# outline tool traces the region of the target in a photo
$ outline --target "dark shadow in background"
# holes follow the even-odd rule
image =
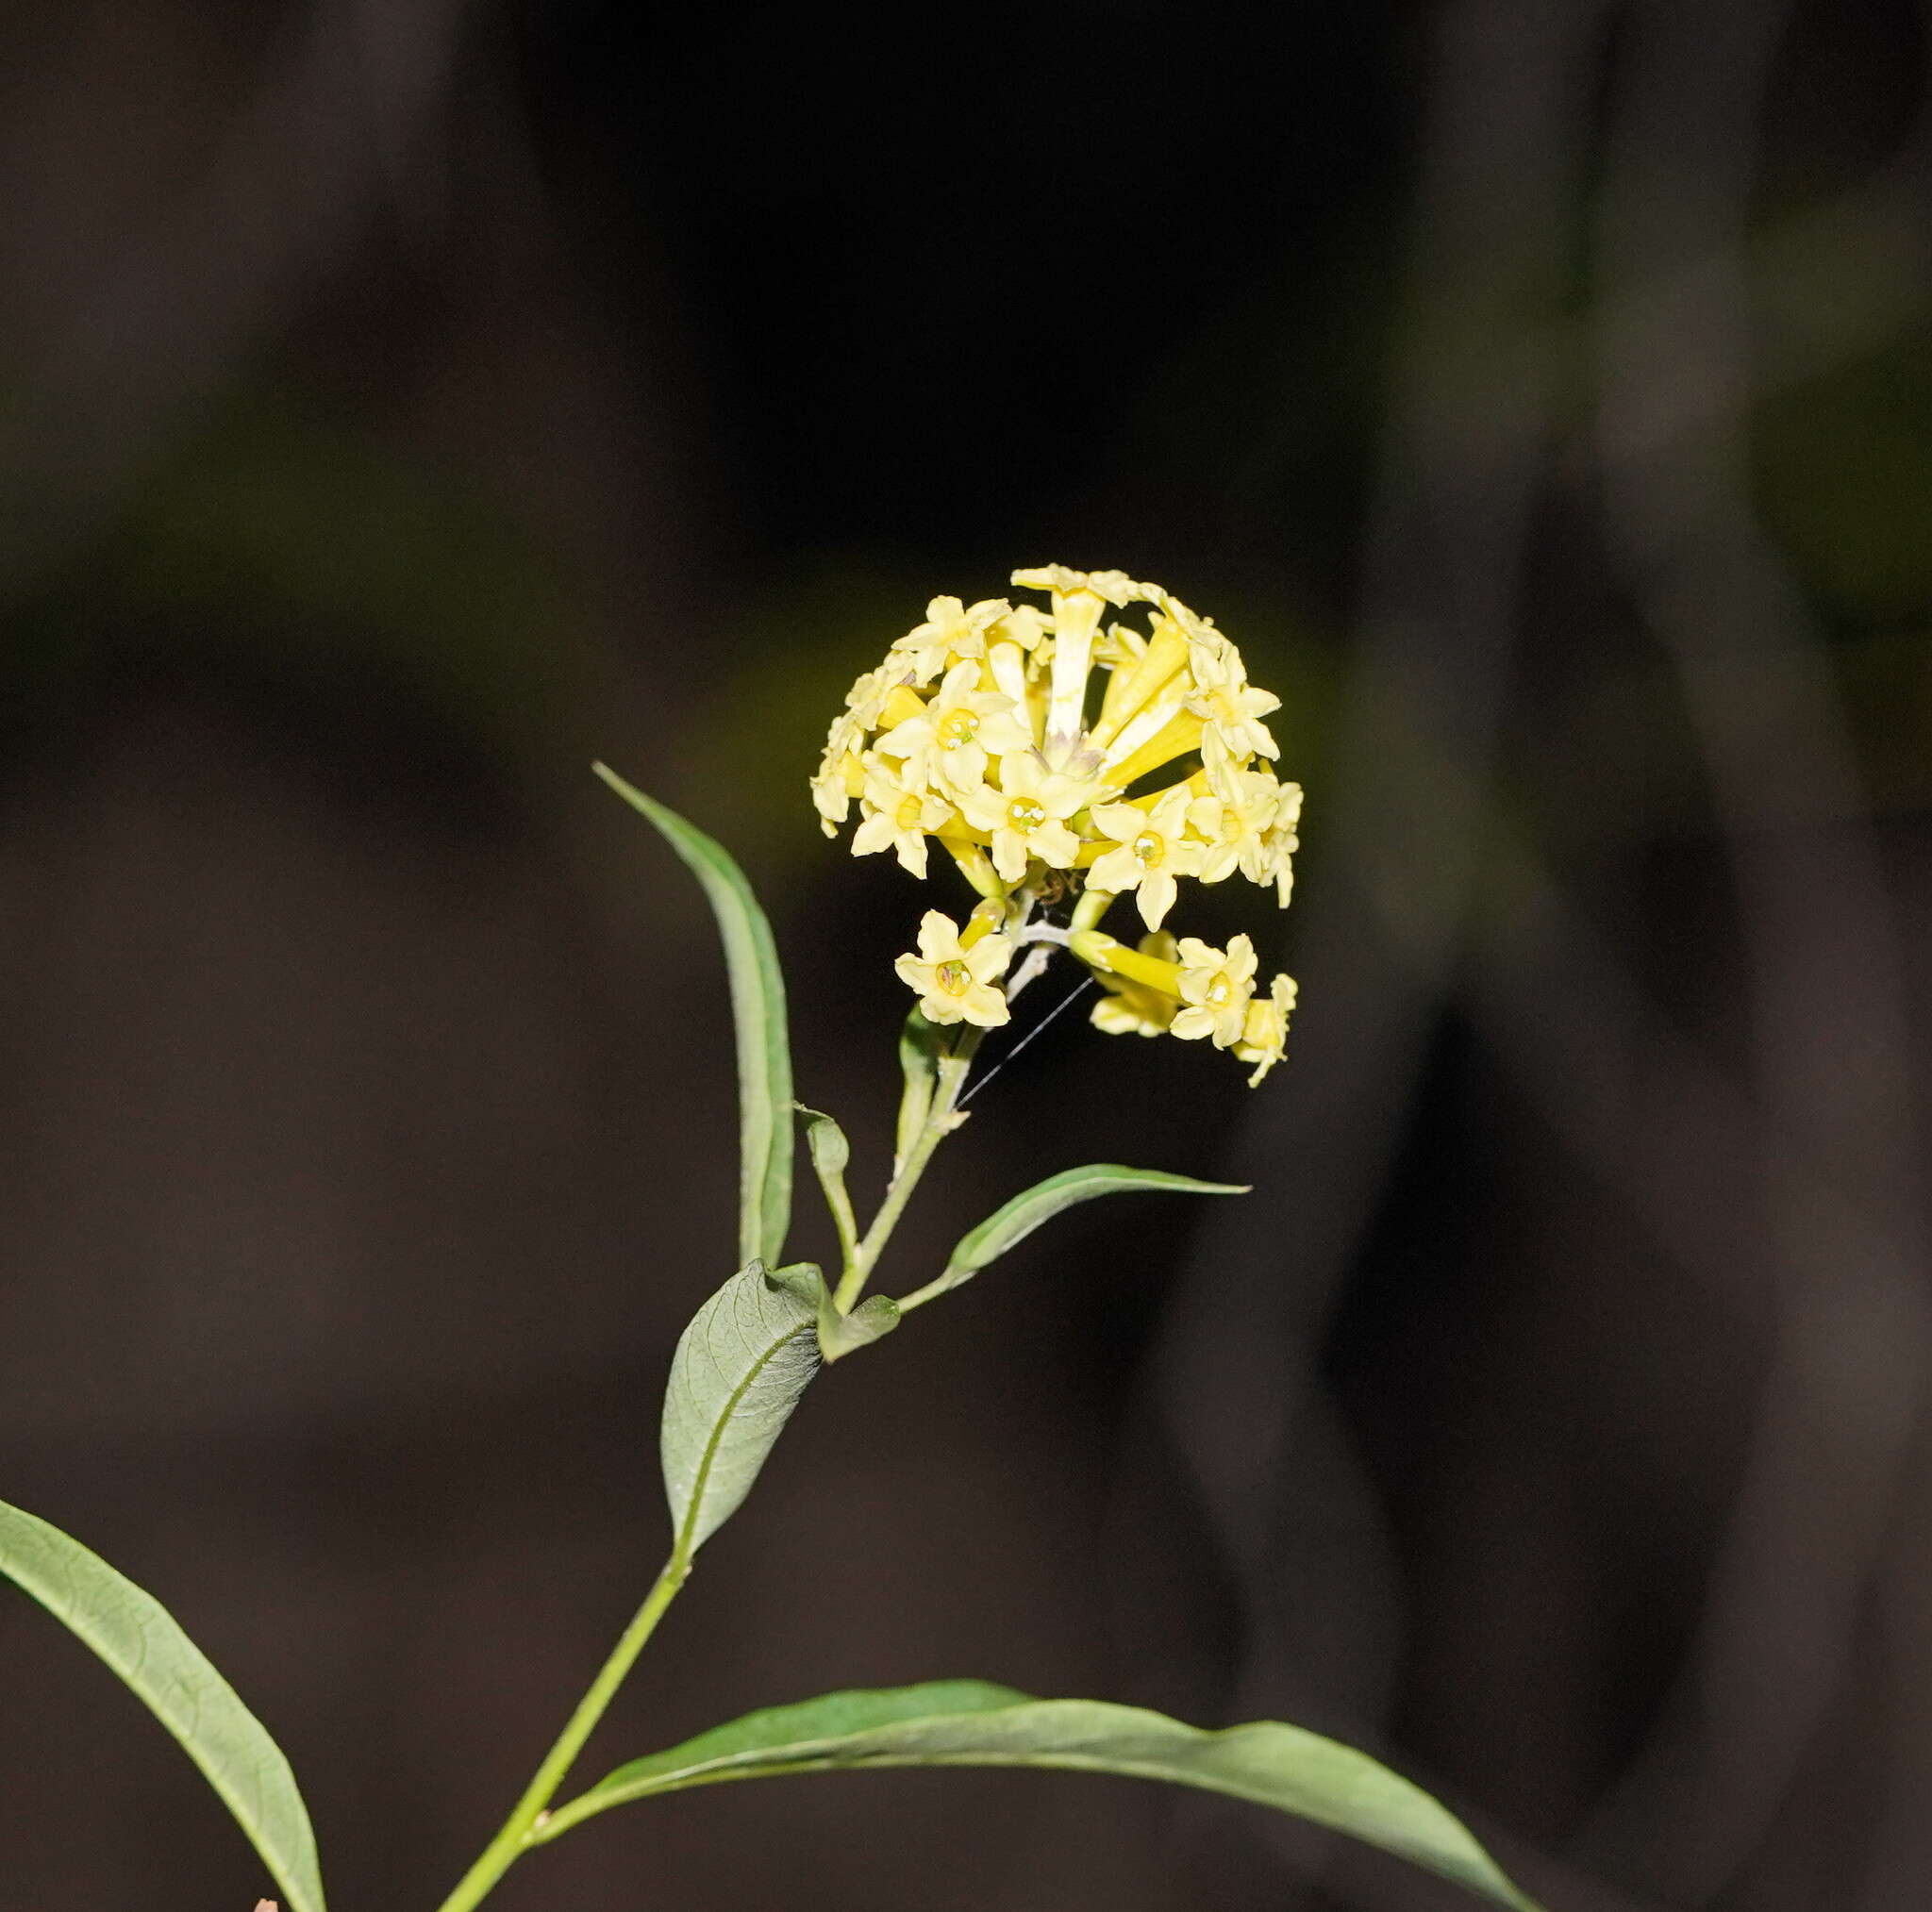
[[[940,591],[992,595],[1017,562],[1122,565],[1216,614],[1285,702],[1283,767],[1309,789],[1307,867],[1289,916],[1217,889],[1184,926],[1258,938],[1304,984],[1292,1064],[1250,1099],[1224,1058],[1058,1024],[992,1087],[903,1247],[906,1282],[1023,1178],[1094,1157],[1252,1178],[1257,1194],[1204,1217],[1153,1202],[1080,1210],[955,1302],[824,1381],[591,1757],[614,1760],[767,1701],[956,1672],[1144,1702],[1210,1721],[1277,1713],[1371,1742],[1465,1809],[1553,1907],[1911,1912],[1932,1895],[1932,1585],[1922,1418],[1928,1339],[1918,1185],[1932,715],[1932,271],[1924,14],[1909,6],[1494,0],[1326,10],[1071,4],[930,17],[334,1],[272,10],[120,1],[8,22],[0,125],[8,270],[0,276],[0,880],[1,1493],[69,1527],[166,1598],[289,1747],[315,1810],[338,1906],[432,1904],[500,1813],[657,1560],[654,1409],[671,1341],[728,1264],[733,1132],[721,971],[700,899],[583,769],[603,755],[740,848],[773,906],[792,978],[801,1090],[883,1160],[912,885],[821,840],[802,783],[843,686]],[[1094,1780],[884,1776],[705,1793],[603,1822],[519,1871],[500,1898],[516,1906],[1427,1907],[1451,1895],[1251,1812]],[[185,1761],[41,1615],[0,1604],[0,1905],[247,1906],[260,1881]]]

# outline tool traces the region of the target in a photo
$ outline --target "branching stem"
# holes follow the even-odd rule
[[[841,1276],[834,1296],[834,1305],[847,1313],[859,1298],[911,1195],[941,1140],[958,1124],[957,1105],[983,1032],[974,1025],[961,1024],[961,1034],[953,1050],[939,1059],[937,1085],[926,1115],[885,1192],[881,1205]]]

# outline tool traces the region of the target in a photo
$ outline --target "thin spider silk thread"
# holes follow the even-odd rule
[[[958,1106],[962,1107],[1031,1043],[1068,1007],[1088,989],[1094,986],[1094,979],[1090,976],[1081,981],[1031,1029],[1016,1042],[1007,1054],[961,1094]]]

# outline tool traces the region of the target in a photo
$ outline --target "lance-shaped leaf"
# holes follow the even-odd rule
[[[842,1692],[748,1715],[660,1754],[628,1764],[552,1815],[536,1837],[548,1840],[604,1809],[630,1801],[708,1784],[815,1771],[914,1767],[1024,1767],[1108,1773],[1173,1783],[1228,1795],[1290,1813],[1392,1853],[1514,1912],[1537,1912],[1461,1822],[1422,1789],[1359,1751],[1291,1725],[1270,1721],[1208,1732],[1144,1709],[1090,1701],[1036,1701],[1004,1687],[954,1680],[887,1690]]]
[[[817,1328],[824,1276],[812,1264],[797,1264],[770,1276],[756,1259],[727,1280],[692,1319],[677,1345],[666,1388],[661,1435],[662,1465],[678,1555],[687,1559],[740,1506],[819,1362]]]
[[[783,982],[771,928],[741,870],[721,845],[672,810],[641,792],[601,762],[595,773],[658,828],[701,883],[718,923],[725,955],[735,1028],[741,1099],[741,1259],[777,1264],[791,1215],[793,1151],[791,1077]]]
[[[1080,1203],[1117,1192],[1156,1191],[1232,1194],[1248,1192],[1247,1186],[1215,1184],[1163,1172],[1137,1169],[1116,1164],[1094,1164],[1055,1174],[1012,1199],[958,1241],[941,1275],[901,1303],[908,1309],[964,1283],[1056,1215]]]
[[[289,1763],[269,1734],[159,1603],[68,1535],[35,1516],[0,1502],[0,1569],[97,1654],[149,1708],[189,1754],[245,1833],[293,1912],[324,1912],[324,1898],[312,1829]]]

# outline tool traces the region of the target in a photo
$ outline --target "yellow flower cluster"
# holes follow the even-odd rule
[[[1054,565],[1013,572],[1012,585],[1048,593],[1051,607],[944,597],[854,686],[831,728],[811,792],[827,836],[858,809],[854,854],[892,851],[908,873],[924,877],[930,840],[948,852],[983,900],[963,929],[937,910],[925,914],[918,948],[897,963],[930,1021],[996,1026],[1008,1019],[1008,990],[999,986],[1020,943],[1065,943],[1108,988],[1092,1019],[1106,1032],[1206,1038],[1254,1065],[1257,1083],[1282,1056],[1295,985],[1283,975],[1257,996],[1250,939],[1238,935],[1225,951],[1161,932],[1183,877],[1214,884],[1237,873],[1289,902],[1302,792],[1274,774],[1277,746],[1264,721],[1280,700],[1249,684],[1237,646],[1160,586]],[[1133,951],[1096,928],[1109,904],[1130,893],[1148,934]],[[1032,921],[1035,911],[1075,895],[1070,928]],[[1108,616],[1145,606],[1145,629]]]

